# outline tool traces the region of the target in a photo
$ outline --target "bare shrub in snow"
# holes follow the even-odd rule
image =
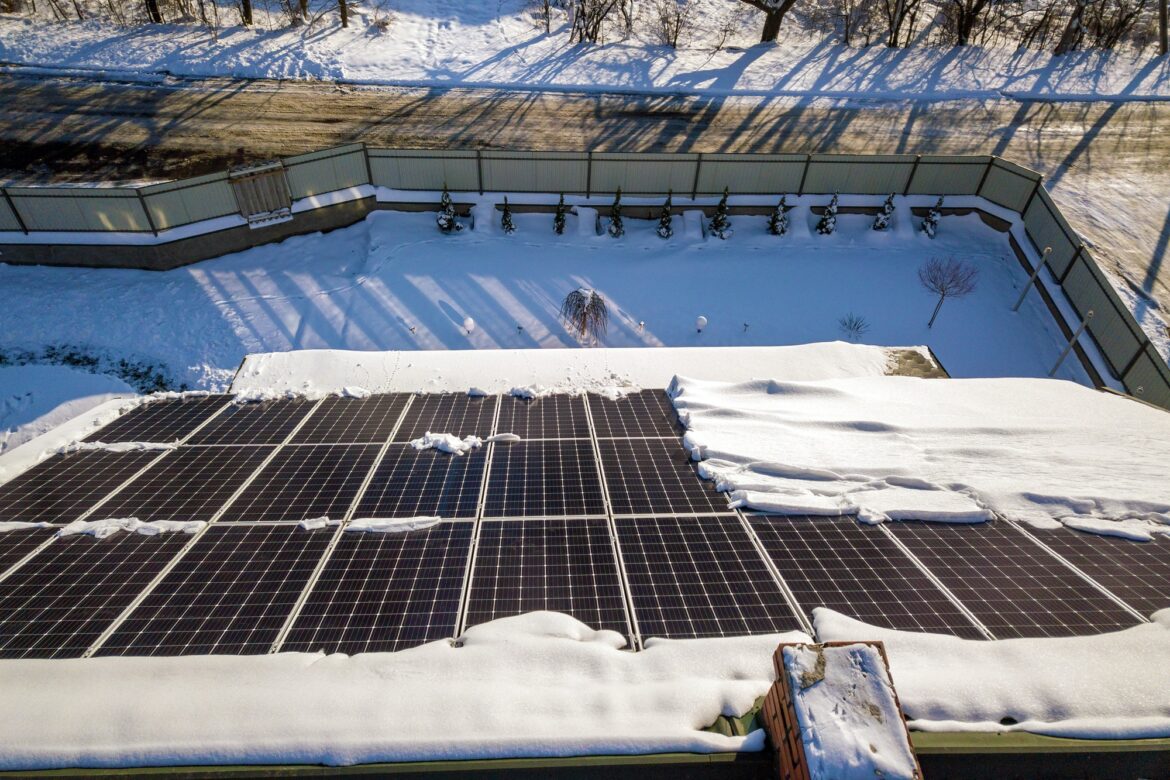
[[[978,272],[974,266],[967,262],[949,258],[945,261],[933,257],[919,269],[918,273],[921,284],[929,291],[940,296],[928,325],[928,329],[932,326],[946,298],[956,298],[968,295],[976,289]]]
[[[851,341],[857,341],[868,331],[870,327],[865,317],[850,312],[838,320],[839,330]]]
[[[578,43],[598,43],[601,39],[604,25],[612,12],[618,7],[619,0],[574,0],[572,8],[572,15],[570,41]]]
[[[606,300],[593,289],[579,288],[568,294],[561,305],[560,314],[570,328],[583,340],[587,338],[596,342],[606,333],[609,315]]]
[[[692,26],[696,6],[689,0],[656,0],[652,18],[653,32],[661,43],[672,48],[677,48],[680,40],[688,35]]]

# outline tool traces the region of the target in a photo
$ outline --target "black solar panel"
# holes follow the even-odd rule
[[[597,395],[588,395],[588,401],[596,433],[599,438],[679,437],[683,431],[670,400],[662,390],[644,390],[613,401]]]
[[[775,517],[749,516],[749,522],[798,602],[809,615],[814,607],[826,607],[874,625],[888,628],[950,634],[973,639],[986,638],[975,626],[880,528],[858,524],[853,518]]]
[[[1068,530],[1047,530],[1028,529],[1028,531],[1071,563],[1141,613],[1147,616],[1158,610],[1170,607],[1170,540],[1163,536],[1148,542],[1140,542]]]
[[[32,528],[30,529],[19,529],[6,532],[0,532],[0,576],[6,571],[47,540],[56,532],[56,528]]]
[[[317,401],[297,399],[232,405],[191,438],[190,444],[210,445],[275,444],[281,443],[313,407]]]
[[[899,522],[890,524],[890,529],[971,612],[998,638],[1083,635],[1116,630],[1134,625],[1137,619],[1005,522],[958,526],[933,523]]]
[[[476,516],[486,457],[483,448],[460,457],[432,450],[416,451],[409,445],[398,444],[389,446],[356,510],[356,517],[393,517],[438,516],[446,518],[471,518]]]
[[[173,442],[181,439],[189,434],[229,401],[229,397],[222,395],[197,396],[149,402],[139,406],[90,435],[85,441],[110,443],[134,441],[141,442]]]
[[[283,447],[221,518],[226,521],[298,521],[325,516],[338,520],[344,516],[373,465],[380,445],[306,445]]]
[[[537,441],[495,445],[485,498],[484,515],[490,517],[536,517],[605,514],[605,506],[591,442],[579,440]]]
[[[631,514],[731,512],[725,495],[716,491],[713,482],[701,479],[687,452],[677,439],[613,440],[598,441],[612,510],[615,515]]]
[[[136,517],[143,521],[165,519],[184,520],[209,520],[247,479],[272,451],[271,447],[247,446],[239,447],[181,448],[173,452],[122,491],[96,513],[93,519],[117,517]]]
[[[642,637],[704,637],[770,633],[801,629],[801,625],[737,517],[706,517],[698,518],[620,518],[615,521],[638,628]]]
[[[606,629],[625,634],[628,628],[623,596],[607,521],[602,519],[561,520],[541,519],[516,521],[489,521],[481,524],[474,571],[468,599],[466,625],[471,626],[498,618],[542,610],[567,613],[595,629]]]
[[[415,396],[403,420],[402,425],[395,437],[397,441],[406,442],[422,437],[427,431],[438,434],[449,433],[461,438],[471,435],[486,437],[490,435],[496,406],[496,397],[469,396],[465,394],[430,394]]]
[[[586,438],[590,436],[588,421],[586,417],[584,398],[559,395],[533,399],[524,399],[512,396],[502,397],[497,431],[501,433],[514,433],[525,439],[552,438]]]
[[[70,536],[55,540],[5,581],[0,589],[0,658],[39,658],[78,657],[85,651],[190,539],[185,533],[152,535],[118,533],[101,540],[86,536]]]
[[[141,451],[122,453],[103,451],[83,451],[57,456],[45,461],[0,487],[0,521],[69,522],[74,520],[145,466],[160,456],[158,451]]]
[[[454,635],[464,575],[471,544],[473,523],[455,522],[404,533],[377,534],[345,532],[339,542],[282,646],[282,651],[325,651],[351,654],[400,650]]]
[[[325,399],[313,415],[290,441],[294,443],[381,443],[389,440],[409,396],[404,394],[380,395],[361,398],[332,397]]]
[[[290,525],[226,526],[212,525],[157,586],[105,642],[96,655],[142,655],[255,654],[267,652],[288,617],[336,529],[305,531]]]

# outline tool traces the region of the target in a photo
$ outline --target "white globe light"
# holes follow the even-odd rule
[[[696,318],[695,324],[698,332],[702,332],[702,330],[706,327],[708,323],[708,319],[704,316],[701,315]]]
[[[463,320],[463,326],[466,331],[470,334],[475,329],[476,325],[474,319],[469,316]]]

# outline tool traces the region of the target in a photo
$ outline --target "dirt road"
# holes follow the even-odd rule
[[[975,101],[851,101],[795,98],[733,99],[675,96],[375,88],[330,84],[213,80],[150,84],[123,84],[75,79],[0,75],[0,178],[10,182],[173,178],[203,173],[248,160],[264,159],[360,140],[375,146],[650,151],[743,151],[996,154],[1043,172],[1057,202],[1111,272],[1156,340],[1167,341],[1164,320],[1170,311],[1170,268],[1166,262],[1170,225],[1170,103]]]

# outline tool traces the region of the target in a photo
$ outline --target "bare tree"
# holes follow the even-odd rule
[[[795,4],[797,0],[740,0],[761,11],[765,14],[764,25],[761,36],[761,42],[771,42],[776,40],[784,17]]]
[[[1054,52],[1057,56],[1076,50],[1080,45],[1084,36],[1084,19],[1089,0],[1073,0],[1072,12]]]
[[[883,8],[888,26],[889,34],[887,41],[887,46],[893,48],[900,46],[900,41],[907,19],[911,20],[910,28],[913,28],[913,20],[917,13],[917,8],[922,0],[883,0]]]
[[[962,46],[968,45],[980,22],[984,11],[990,0],[951,0],[944,9],[953,25],[956,44]]]
[[[695,6],[690,0],[657,0],[654,9],[653,24],[656,35],[663,44],[677,49],[680,38],[689,31],[692,25]]]
[[[919,269],[918,274],[921,284],[930,292],[940,296],[928,325],[931,328],[946,298],[956,298],[966,296],[975,290],[978,273],[976,268],[966,262],[948,258],[945,262],[933,257]]]
[[[620,0],[575,0],[573,7],[573,14],[570,41],[575,42],[584,42],[595,43],[600,40],[603,26],[612,11],[616,8]]]
[[[563,301],[560,312],[562,317],[581,339],[588,337],[597,342],[606,332],[608,324],[608,307],[604,298],[593,289],[580,288],[569,293]]]

